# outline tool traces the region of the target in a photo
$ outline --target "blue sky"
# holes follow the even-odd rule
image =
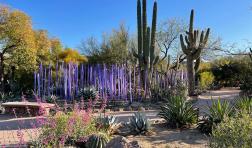
[[[34,29],[45,29],[49,31],[50,35],[60,38],[65,46],[76,48],[80,43],[80,42],[90,36],[101,37],[102,33],[111,31],[111,29],[118,27],[121,22],[124,22],[133,34],[136,30],[136,0],[0,0],[1,3],[23,11],[29,15],[32,18]],[[183,19],[188,22],[190,10],[194,8],[196,13],[195,22],[196,27],[203,28],[210,27],[212,30],[215,36],[220,36],[225,43],[232,43],[234,42],[243,44],[245,39],[252,41],[252,0],[158,0],[158,21],[159,21],[171,18],[176,18]],[[151,17],[153,0],[148,0],[148,16]]]

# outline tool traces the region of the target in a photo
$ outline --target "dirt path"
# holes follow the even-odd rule
[[[228,101],[232,101],[237,97],[239,96],[240,90],[236,88],[224,88],[220,90],[217,90],[209,91],[199,96],[197,102],[196,101],[196,106],[199,107],[200,111],[200,115],[203,115],[205,111],[206,112],[207,112],[206,108],[207,106],[212,104],[212,100],[217,101],[219,98],[222,102],[224,100]]]

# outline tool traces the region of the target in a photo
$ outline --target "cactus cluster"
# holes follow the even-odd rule
[[[210,28],[207,29],[206,33],[203,31],[200,32],[199,30],[194,30],[193,26],[194,20],[194,10],[191,11],[190,20],[189,31],[187,31],[185,37],[183,37],[182,33],[180,36],[180,41],[182,50],[185,55],[186,55],[187,63],[188,82],[189,86],[188,91],[190,96],[195,95],[194,90],[195,92],[195,72],[197,72],[199,68],[200,62],[200,56],[202,51],[205,47],[207,43],[210,32]]]
[[[155,47],[157,19],[157,4],[156,0],[154,3],[153,10],[152,24],[151,28],[147,26],[147,17],[146,6],[147,8],[146,0],[143,0],[142,3],[142,7],[141,4],[141,0],[138,0],[137,3],[137,18],[138,38],[138,52],[133,51],[134,56],[138,59],[139,65],[141,68],[142,66],[146,69],[145,70],[148,68],[152,69],[155,64],[157,64],[159,58],[158,54],[156,57],[155,52]]]

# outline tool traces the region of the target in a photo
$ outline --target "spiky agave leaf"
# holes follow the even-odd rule
[[[132,133],[138,134],[142,134],[149,131],[150,129],[150,124],[145,114],[143,113],[138,112],[133,114],[135,115],[130,118],[129,127]]]
[[[94,134],[90,136],[86,144],[86,147],[91,148],[105,148],[106,144],[107,144],[109,139],[108,138],[106,134],[102,133],[96,133],[98,134]]]
[[[176,96],[171,98],[162,106],[161,107],[161,111],[159,114],[160,117],[165,119],[170,126],[175,127],[181,127],[183,126],[192,124],[196,122],[197,120],[197,112],[194,108],[193,104],[185,99],[185,98],[178,96]]]

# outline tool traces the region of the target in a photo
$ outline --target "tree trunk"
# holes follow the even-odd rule
[[[4,62],[3,64],[4,60],[3,54],[0,54],[0,92],[4,92]]]
[[[195,94],[195,77],[194,64],[193,57],[191,56],[187,56],[187,67],[188,83],[188,92],[189,96],[194,96]]]

